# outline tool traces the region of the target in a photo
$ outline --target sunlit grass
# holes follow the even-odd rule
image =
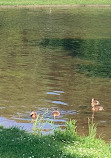
[[[52,5],[50,4],[54,5],[61,4],[63,5],[68,4],[105,4],[103,5],[107,4],[111,4],[111,1],[109,0],[97,0],[99,1],[93,0],[0,0],[0,5]]]
[[[76,128],[76,121],[70,121],[69,123],[67,122],[66,130],[65,131],[59,130],[54,132],[56,134],[39,137],[39,135],[33,134],[28,133],[24,131],[14,127],[8,129],[1,127],[0,128],[0,157],[3,158],[19,158],[17,157],[24,158],[37,158],[35,157],[42,158],[77,158],[110,158],[111,156],[111,146],[110,144],[106,144],[103,140],[94,138],[94,136],[92,140],[92,135],[81,137],[77,135]],[[96,127],[92,126],[94,127],[90,129],[95,136],[95,132],[94,128]]]

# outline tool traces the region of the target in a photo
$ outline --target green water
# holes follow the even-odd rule
[[[18,122],[22,127],[22,124],[31,126],[29,113],[33,110],[42,115],[48,108],[48,113],[44,118],[53,120],[52,111],[57,108],[62,114],[54,121],[56,125],[64,125],[65,121],[71,119],[76,119],[78,123],[78,130],[82,135],[83,131],[86,135],[88,133],[87,126],[88,118],[91,118],[92,114],[91,107],[91,101],[92,97],[98,99],[103,106],[105,110],[100,112],[95,113],[94,121],[98,124],[98,134],[102,132],[103,138],[107,140],[111,138],[110,134],[111,120],[111,77],[111,8],[32,8],[28,9],[0,9],[0,111],[1,119],[0,123],[6,125],[8,124],[13,125],[12,121]]]

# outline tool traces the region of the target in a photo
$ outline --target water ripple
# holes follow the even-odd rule
[[[68,105],[67,103],[60,101],[53,101],[51,102],[55,104]]]

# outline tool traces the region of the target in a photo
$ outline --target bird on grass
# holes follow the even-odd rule
[[[56,110],[52,112],[52,114],[54,118],[55,120],[56,118],[56,117],[60,116],[60,112],[57,110]]]
[[[30,114],[31,117],[34,121],[37,117],[37,113],[34,111],[33,110]]]
[[[101,106],[99,101],[93,98],[92,99],[91,103],[92,109],[92,111],[101,111],[105,109]]]

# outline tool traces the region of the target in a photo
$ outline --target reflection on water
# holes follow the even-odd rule
[[[110,132],[111,121],[110,117],[111,113],[110,103],[111,93],[111,38],[110,40],[111,34],[111,20],[110,16],[111,12],[110,8],[59,8],[51,8],[51,13],[49,12],[49,8],[41,8],[33,9],[0,9],[0,36],[1,34],[0,43],[0,82],[0,124],[7,126],[8,125],[15,125],[22,126],[29,131],[32,127],[30,116],[30,112],[33,110],[42,116],[48,108],[48,113],[45,117],[45,119],[53,120],[52,111],[58,109],[61,114],[54,122],[55,125],[59,126],[64,126],[65,122],[70,119],[77,119],[78,130],[79,134],[88,133],[88,118],[92,118],[91,103],[91,99],[94,97],[100,100],[104,107],[104,111],[95,113],[94,120],[98,125],[98,133],[101,131],[105,140],[111,139]]]

